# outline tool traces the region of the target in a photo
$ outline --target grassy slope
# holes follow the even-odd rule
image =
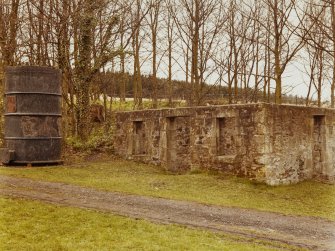
[[[42,203],[16,199],[8,199],[0,198],[0,249],[3,250],[275,250],[265,246],[267,243],[244,239],[239,239],[235,237],[198,230],[193,230],[178,226],[170,225],[158,225],[141,220],[137,220],[79,209],[73,208],[48,205]]]
[[[244,179],[240,179],[218,175],[212,175],[204,173],[198,173],[182,175],[172,175],[168,174],[158,167],[120,160],[116,160],[111,162],[106,162],[88,163],[80,165],[40,168],[0,168],[0,174],[12,175],[42,180],[55,181],[69,183],[112,191],[118,191],[127,193],[169,198],[181,200],[187,200],[210,204],[248,208],[298,215],[316,216],[335,220],[335,186],[313,182],[304,182],[300,184],[291,186],[271,187],[261,184],[255,184]]]

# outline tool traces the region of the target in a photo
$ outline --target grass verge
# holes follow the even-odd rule
[[[115,191],[127,193],[192,201],[209,204],[247,208],[276,212],[285,214],[311,216],[320,217],[335,220],[335,186],[313,182],[303,182],[296,185],[275,187],[271,187],[264,184],[254,183],[248,180],[220,175],[214,175],[206,173],[191,173],[183,175],[175,175],[167,174],[162,168],[150,165],[140,164],[129,161],[118,160],[103,162],[90,162],[78,165],[73,165],[53,167],[15,168],[10,168],[0,167],[0,174],[11,175],[21,177],[25,177],[34,179],[68,183],[110,191]]]
[[[86,210],[74,208],[49,205],[43,203],[18,199],[6,199],[0,197],[0,204],[1,208],[0,215],[0,249],[3,250],[247,250],[279,250],[269,247],[269,243],[252,240],[212,233],[200,230],[196,230],[174,225],[159,225],[142,220],[138,220],[102,213]],[[286,245],[280,247],[289,248]]]

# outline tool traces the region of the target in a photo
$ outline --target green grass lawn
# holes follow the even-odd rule
[[[103,162],[90,162],[79,165],[75,165],[52,167],[16,168],[0,167],[0,174],[11,175],[36,179],[69,183],[111,191],[117,191],[126,193],[193,201],[210,204],[247,208],[276,212],[287,214],[313,216],[327,218],[335,221],[335,186],[313,182],[304,182],[296,185],[275,187],[271,187],[264,184],[259,184],[243,179],[205,173],[191,173],[183,175],[172,175],[165,172],[162,168],[150,165],[140,164],[129,161],[118,160]]]
[[[259,251],[266,250],[277,250],[269,247],[269,243],[257,241],[229,235],[216,234],[200,230],[195,230],[173,225],[161,225],[155,224],[142,220],[137,220],[113,215],[109,214],[74,208],[49,205],[37,202],[15,199],[6,199],[0,197],[0,250],[100,250],[213,250],[255,250]],[[276,246],[280,249],[280,244]]]

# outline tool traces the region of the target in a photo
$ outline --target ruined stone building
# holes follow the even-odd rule
[[[120,156],[138,161],[163,165],[169,170],[177,173],[181,173],[194,169],[203,169],[214,170],[245,177],[264,182],[271,185],[289,184],[308,179],[315,179],[333,182],[335,175],[335,109],[329,109],[287,105],[280,105],[259,103],[257,104],[233,105],[167,109],[120,112],[116,114],[115,135],[114,141],[116,153]]]

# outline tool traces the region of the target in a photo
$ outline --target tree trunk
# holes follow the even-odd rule
[[[172,38],[172,34],[170,34],[168,40],[168,62],[169,60],[168,65],[168,97],[169,107],[172,107],[173,103],[172,102]]]
[[[78,136],[83,140],[87,139],[89,131],[90,119],[89,107],[90,103],[90,95],[91,67],[91,57],[93,40],[94,14],[94,5],[95,1],[91,0],[86,0],[83,5],[83,15],[80,21],[80,37],[78,49],[79,49],[78,61],[77,72],[78,86],[77,109]]]
[[[333,55],[332,53],[333,62],[332,66],[333,73],[331,87],[331,108],[334,108],[335,106],[335,68],[335,0],[331,0],[331,19],[332,31]]]
[[[152,35],[152,40],[153,58],[152,68],[153,74],[152,78],[153,90],[153,108],[155,108],[156,109],[158,105],[157,94],[157,61],[157,53],[156,36],[156,32],[153,32]]]
[[[280,63],[279,54],[276,54],[275,57],[275,81],[276,85],[275,94],[275,103],[277,104],[281,104],[282,102],[282,85],[281,72]]]
[[[0,7],[2,13],[0,13],[0,43],[3,63],[4,67],[10,65],[15,65],[15,60],[14,58],[17,47],[16,36],[17,38],[18,22],[19,22],[18,17],[18,12],[20,0],[12,0],[10,6],[10,11],[8,16],[5,12],[7,7],[4,5]]]
[[[282,102],[282,88],[281,69],[280,54],[281,50],[280,45],[280,34],[278,22],[280,21],[279,18],[279,13],[278,1],[276,0],[274,2],[274,14],[273,12],[274,18],[274,31],[275,37],[274,35],[275,43],[274,53],[275,63],[275,81],[276,85],[275,92],[275,103],[277,104],[281,104]]]
[[[192,41],[192,74],[194,81],[194,91],[192,96],[193,96],[197,105],[200,100],[200,82],[198,66],[199,46],[199,38],[200,28],[199,24],[200,20],[200,11],[199,0],[196,0],[195,3],[194,24],[193,36]]]

